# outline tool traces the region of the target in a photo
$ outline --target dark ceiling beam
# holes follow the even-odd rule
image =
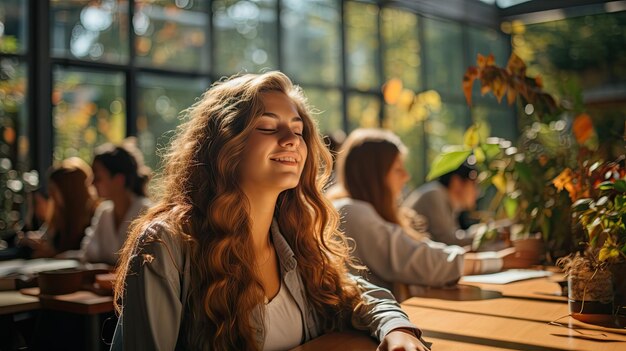
[[[506,20],[519,19],[523,21],[538,22],[554,20],[556,19],[573,17],[626,10],[626,1],[577,0],[538,0],[526,2],[513,6],[499,10],[501,20]]]
[[[499,9],[495,6],[484,3],[477,0],[473,1],[461,0],[384,0],[379,2],[385,6],[389,5],[395,7],[404,8],[416,13],[425,14],[466,23],[470,23],[493,28],[499,28],[500,24],[499,13]]]

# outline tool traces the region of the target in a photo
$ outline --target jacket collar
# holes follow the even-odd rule
[[[282,234],[276,219],[273,219],[270,230],[272,235],[272,239],[281,265],[285,272],[290,271],[295,269],[297,265],[297,262],[293,251]]]

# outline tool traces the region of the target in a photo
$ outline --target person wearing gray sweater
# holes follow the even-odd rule
[[[354,256],[369,269],[368,279],[378,285],[392,289],[397,284],[440,287],[457,283],[462,275],[495,272],[502,269],[527,267],[538,261],[538,257],[527,256],[511,248],[495,252],[467,253],[462,247],[430,241],[428,233],[416,231],[410,223],[416,212],[401,213],[398,202],[402,189],[410,176],[404,167],[405,148],[398,136],[387,130],[373,129],[357,129],[347,138],[337,160],[338,184],[326,193],[342,217],[340,229],[354,242]]]

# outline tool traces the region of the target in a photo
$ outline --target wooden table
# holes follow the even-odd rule
[[[561,288],[558,281],[564,281],[565,277],[563,273],[556,273],[549,277],[539,278],[520,281],[507,284],[491,284],[467,282],[462,278],[458,284],[477,287],[486,292],[490,291],[497,292],[506,297],[523,298],[541,300],[557,301],[567,303],[567,296],[562,295]]]
[[[404,304],[403,308],[408,314],[411,320],[418,324],[423,331],[425,339],[432,337],[460,342],[478,346],[482,345],[514,350],[552,351],[567,350],[590,351],[617,351],[626,349],[626,336],[618,330],[610,331],[588,325],[589,329],[582,328],[573,329],[566,327],[570,322],[580,325],[585,325],[577,321],[573,321],[568,317],[562,320],[563,326],[550,325],[544,321],[513,318],[482,314],[478,315],[473,313],[461,312],[420,307]],[[436,343],[432,347],[436,351]]]
[[[17,291],[0,291],[0,315],[13,314],[32,310],[40,309],[40,303],[39,299],[31,296],[26,296]]]
[[[87,350],[99,350],[100,338],[100,323],[99,314],[113,311],[113,296],[102,296],[90,291],[78,291],[70,294],[58,295],[41,295],[38,287],[36,287],[19,290],[23,294],[29,296],[37,297],[43,309],[80,314],[85,316],[87,329],[86,345],[85,346]]]
[[[410,298],[403,302],[402,306],[412,321],[422,329],[425,339],[433,343],[433,350],[447,349],[445,343],[438,344],[438,340],[454,341],[463,345],[458,350],[470,350],[473,346],[480,349],[499,348],[509,350],[574,350],[587,351],[596,350],[609,351],[626,350],[626,317],[622,322],[622,328],[613,327],[607,328],[578,321],[569,316],[565,297],[547,295],[551,292],[556,292],[561,289],[555,281],[562,277],[554,276],[549,278],[539,278],[502,285],[469,283],[464,283],[453,289],[428,289],[422,296]]]
[[[40,300],[34,297],[22,295],[17,291],[0,291],[0,350],[11,350],[17,346],[13,344],[14,338],[14,327],[16,319],[15,314],[36,310],[40,308]]]
[[[332,333],[324,335],[291,350],[292,351],[317,351],[321,350],[326,351],[375,351],[378,346],[376,341],[364,333],[350,332],[343,332],[341,333]],[[467,351],[511,351],[508,349],[470,344],[428,336],[427,341],[433,343],[433,351],[456,351],[460,350]]]

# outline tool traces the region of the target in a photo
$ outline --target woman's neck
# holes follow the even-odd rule
[[[270,244],[269,238],[271,225],[278,194],[247,194],[250,206],[250,212],[249,214],[251,226],[251,231],[253,242],[255,252],[259,253],[264,252],[269,248]]]
[[[127,190],[123,190],[123,191],[111,197],[111,202],[112,200],[114,206],[113,210],[115,222],[115,227],[118,228],[124,218],[132,203],[133,194]]]

